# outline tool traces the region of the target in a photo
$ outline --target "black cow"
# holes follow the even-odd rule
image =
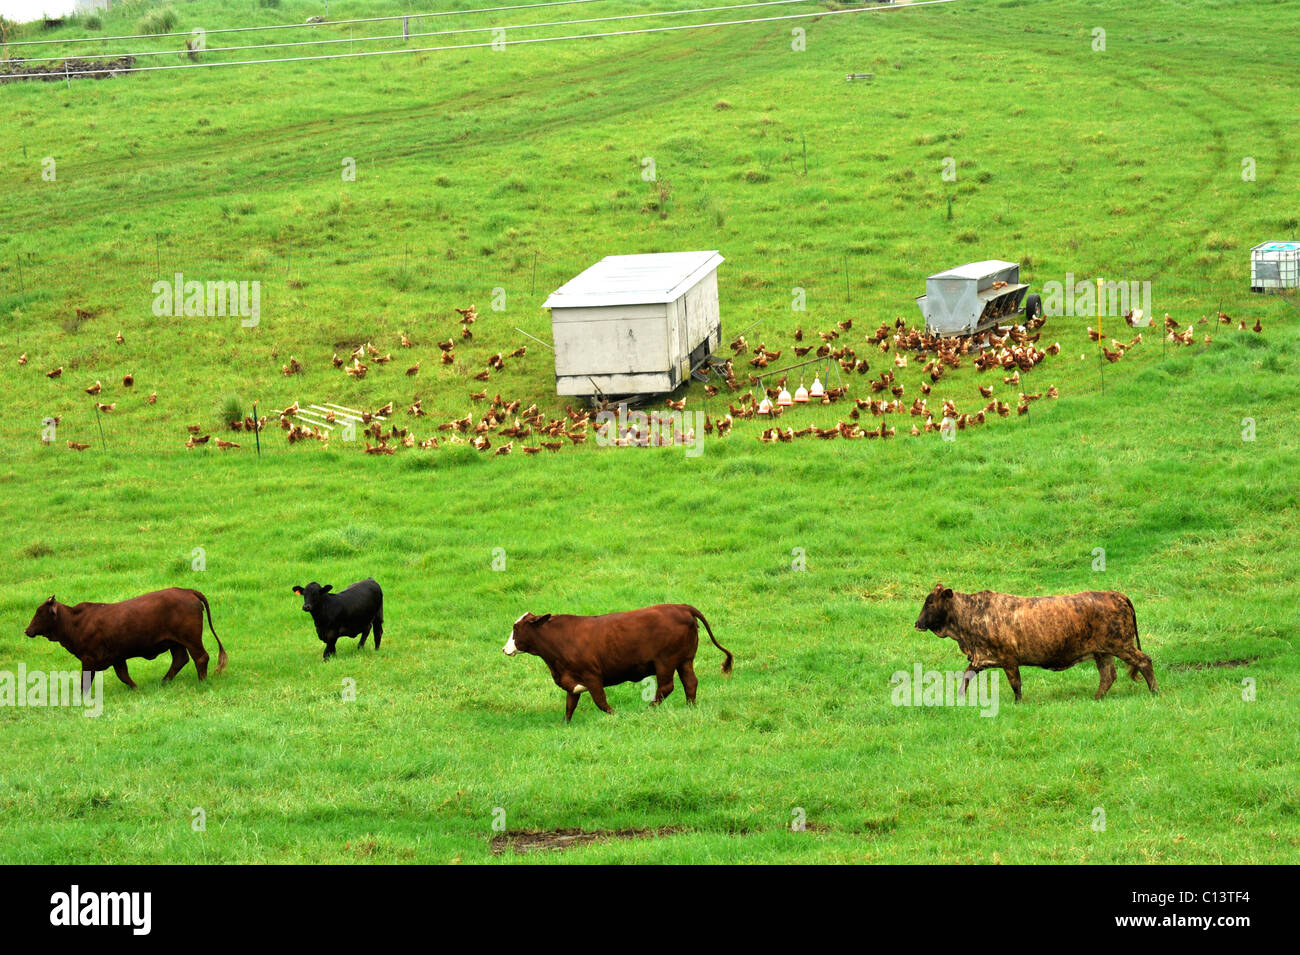
[[[383,595],[379,584],[371,577],[351,585],[338,594],[330,593],[332,586],[312,582],[305,587],[293,586],[293,593],[304,596],[303,611],[312,614],[318,636],[325,644],[323,659],[328,659],[335,654],[335,643],[341,637],[361,637],[358,648],[362,649],[373,625],[375,650],[379,649],[383,633]]]

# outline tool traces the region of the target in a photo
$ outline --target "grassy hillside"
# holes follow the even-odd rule
[[[0,562],[13,582],[0,597],[0,671],[75,667],[61,647],[21,635],[41,599],[109,601],[172,584],[204,590],[232,664],[201,686],[191,666],[162,688],[163,659],[132,664],[137,694],[107,677],[104,715],[0,706],[0,857],[7,861],[729,861],[1278,862],[1296,858],[1296,606],[1297,312],[1247,291],[1251,245],[1298,235],[1291,5],[1010,1],[625,37],[361,59],[153,71],[107,80],[0,84],[0,365],[8,385],[0,430]],[[754,420],[705,441],[703,453],[567,445],[556,455],[493,457],[459,445],[372,458],[343,442],[288,444],[272,420],[257,459],[248,436],[221,432],[223,408],[331,401],[372,409],[391,401],[417,437],[482,406],[468,395],[483,388],[559,416],[549,352],[516,330],[550,340],[545,294],[606,253],[717,248],[728,258],[719,274],[724,332],[781,350],[840,323],[872,373],[846,379],[853,399],[893,361],[864,340],[883,320],[915,323],[925,275],[970,259],[1010,258],[1036,287],[1073,276],[1152,282],[1155,312],[1195,326],[1194,345],[1162,344],[1158,321],[1118,363],[1100,363],[1085,318],[1050,317],[1042,340],[1063,346],[1014,386],[964,364],[935,384],[928,403],[978,411],[982,383],[1015,407],[1019,390],[1061,392],[945,441],[895,414],[896,439],[760,444]],[[892,673],[963,666],[957,646],[911,627],[936,579],[961,590],[1051,593],[1117,588],[1131,596],[1162,695],[1122,680],[1097,704],[1095,667],[1023,672],[1025,701],[1014,706],[1004,681],[996,718],[968,708],[893,706]],[[728,681],[710,644],[699,650],[700,706],[689,711],[679,691],[652,711],[634,684],[611,690],[612,718],[585,701],[565,728],[562,696],[538,659],[499,653],[522,611],[596,613],[664,601],[695,603],[738,660]],[[290,586],[316,579],[339,587],[370,574],[386,587],[388,625],[380,653],[346,643],[328,664]],[[261,281],[262,320],[154,317],[152,282],[180,271],[189,279]],[[304,21],[318,6],[175,1],[176,29]],[[492,853],[499,819],[511,833],[661,829],[657,838],[610,839],[556,853]],[[440,19],[433,30],[669,9],[614,2]],[[329,363],[365,341],[394,356],[355,382]],[[780,425],[828,427],[848,418],[850,401],[792,409]],[[128,35],[158,4],[127,4],[104,16],[99,33]],[[481,316],[450,367],[437,351],[472,302]],[[244,444],[239,451],[184,447],[191,423]],[[334,19],[402,12],[380,0],[330,5]],[[529,348],[484,384],[472,379],[492,353]],[[925,378],[916,361],[895,371],[910,404]],[[717,416],[732,393],[707,402],[698,384],[676,396]],[[102,44],[103,54],[167,49],[153,39]],[[228,42],[292,42],[305,31],[265,31]],[[770,15],[760,10],[684,15],[682,23]],[[21,37],[87,36],[83,23]],[[56,443],[40,443],[43,418],[60,417]],[[1104,340],[1135,332],[1105,317]],[[430,417],[399,412],[418,397]]]

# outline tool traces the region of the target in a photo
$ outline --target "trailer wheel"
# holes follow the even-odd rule
[[[1025,322],[1027,323],[1034,318],[1041,314],[1042,309],[1040,296],[1034,292],[1025,297]]]

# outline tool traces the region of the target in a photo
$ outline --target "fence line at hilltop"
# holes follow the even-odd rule
[[[485,13],[559,6],[569,6],[597,2],[602,0],[545,0],[538,2],[483,8],[468,8],[446,11],[422,12],[338,20],[310,19],[305,22],[289,22],[264,25],[212,28],[205,31],[210,34],[258,32],[272,30],[288,30],[329,26],[350,25],[360,23],[432,18],[448,16],[471,16]],[[173,32],[68,38],[8,41],[8,46],[30,46],[87,42],[100,42],[192,36],[192,31],[177,31]]]
[[[201,50],[197,48],[185,54],[192,61],[172,64],[135,66],[135,55],[128,54],[130,72],[155,72],[380,57],[477,49],[501,50],[509,47],[662,34],[673,34],[685,31],[712,30],[773,22],[799,21],[890,10],[904,10],[953,3],[958,0],[912,0],[906,4],[884,4],[873,7],[856,7],[731,20],[550,36],[509,39],[503,34],[512,27],[507,24],[486,29],[494,34],[491,40],[483,42],[397,48],[244,60],[198,61]],[[769,5],[764,3],[741,3],[697,10],[661,12],[571,21],[578,24],[620,19],[704,12],[710,9],[737,9]],[[68,82],[73,77],[111,75],[101,66],[81,61],[75,71],[67,64],[61,75]],[[48,69],[35,72],[0,72],[0,81],[23,79],[51,79]],[[771,4],[784,3],[788,0],[768,0]],[[349,38],[350,43],[372,38]],[[554,26],[563,26],[567,21],[557,21]]]

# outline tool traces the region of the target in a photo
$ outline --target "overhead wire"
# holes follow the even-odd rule
[[[103,58],[139,57],[201,53],[235,52],[253,50],[378,41],[422,37],[446,36],[488,32],[496,30],[520,30],[626,20],[676,16],[719,11],[784,5],[813,3],[817,0],[763,0],[754,2],[666,11],[657,11],[601,17],[549,21],[536,23],[465,27],[450,30],[362,36],[221,47],[184,48],[157,51],[84,53],[76,54],[76,58],[83,59],[94,57]],[[58,62],[71,58],[70,56],[24,57],[22,63]]]
[[[543,2],[492,7],[403,14],[378,17],[323,21],[207,29],[205,33],[232,33],[305,28],[326,25],[340,25],[410,19],[421,19],[448,16],[467,16],[489,13],[601,2],[609,2],[609,0],[547,0]],[[62,43],[99,42],[133,39],[146,39],[185,36],[192,36],[193,30],[164,33],[56,39],[12,41],[5,44],[10,47]]]
[[[61,72],[41,71],[33,73],[0,73],[0,79],[67,77],[114,73],[133,73],[261,65],[294,62],[303,62],[491,48],[500,50],[506,47],[654,34],[838,16],[870,12],[907,9],[953,3],[957,0],[917,0],[911,3],[829,10],[806,13],[627,30],[520,39],[497,38],[487,42],[328,54],[317,54],[304,56],[171,64],[158,66],[65,70]]]

